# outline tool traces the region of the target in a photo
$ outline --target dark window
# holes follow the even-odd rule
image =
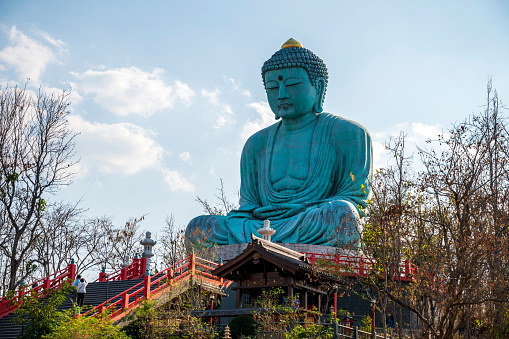
[[[251,304],[251,294],[247,293],[245,293],[244,296],[244,304],[248,304],[247,305]]]

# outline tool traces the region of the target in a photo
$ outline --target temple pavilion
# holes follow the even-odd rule
[[[287,300],[305,310],[321,309],[321,305],[328,289],[333,285],[340,284],[339,279],[311,264],[304,254],[292,250],[267,240],[252,235],[252,241],[242,253],[227,263],[215,269],[212,273],[217,277],[235,281],[230,290],[235,291],[235,311],[227,312],[222,311],[223,315],[231,316],[248,313],[250,308],[254,307],[254,302],[265,289],[281,287],[286,295],[281,301],[283,305]],[[245,312],[238,312],[243,308]]]

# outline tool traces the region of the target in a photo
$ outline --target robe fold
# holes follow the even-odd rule
[[[271,227],[277,231],[271,238],[275,242],[311,244],[335,246],[346,244],[358,244],[362,230],[360,218],[364,216],[364,211],[371,192],[370,187],[372,175],[372,148],[369,133],[359,124],[328,113],[320,113],[317,117],[312,138],[307,179],[299,189],[291,192],[278,192],[271,186],[270,167],[278,164],[271,156],[278,131],[281,127],[281,121],[258,132],[249,138],[244,147],[241,159],[240,209],[231,212],[226,216],[203,216],[193,219],[188,226],[187,233],[198,228],[206,232],[209,240],[220,245],[250,242],[250,233],[258,235],[257,230],[263,227],[263,221],[253,217],[252,212],[256,208],[268,206],[276,206],[287,203],[303,204],[307,207],[303,212],[288,218],[271,220]]]

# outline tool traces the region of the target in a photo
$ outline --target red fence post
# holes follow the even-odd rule
[[[46,277],[44,281],[44,290],[49,290],[51,286],[51,282],[49,278],[50,277]]]
[[[128,308],[129,300],[130,295],[126,293],[128,292],[124,292],[122,295],[121,309],[123,310],[127,308]]]
[[[76,266],[74,262],[74,259],[71,259],[71,264],[68,266],[69,270],[69,277],[73,282],[76,278]]]
[[[174,277],[174,271],[173,269],[169,269],[167,272],[167,284],[168,286],[172,286],[172,280]]]
[[[145,274],[144,280],[143,295],[146,300],[149,300],[150,298],[150,290],[151,276],[147,274],[146,276]]]
[[[144,276],[146,273],[147,265],[146,261],[146,257],[142,257],[140,260],[140,276]]]
[[[195,254],[193,253],[191,253],[189,257],[189,266],[190,274],[193,275],[195,274],[196,267],[195,258]]]
[[[21,280],[18,292],[18,304],[20,307],[22,303],[22,299],[24,294],[24,290],[25,288],[23,280]]]

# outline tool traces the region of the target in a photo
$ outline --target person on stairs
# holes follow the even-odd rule
[[[81,275],[77,275],[75,280],[73,284],[73,285],[76,289],[73,293],[74,300],[75,300],[77,304],[77,288],[81,278]]]
[[[84,298],[86,293],[86,287],[88,284],[84,278],[81,278],[80,282],[78,284],[77,289],[78,295],[77,299],[77,303],[79,307],[82,307],[84,302]]]

